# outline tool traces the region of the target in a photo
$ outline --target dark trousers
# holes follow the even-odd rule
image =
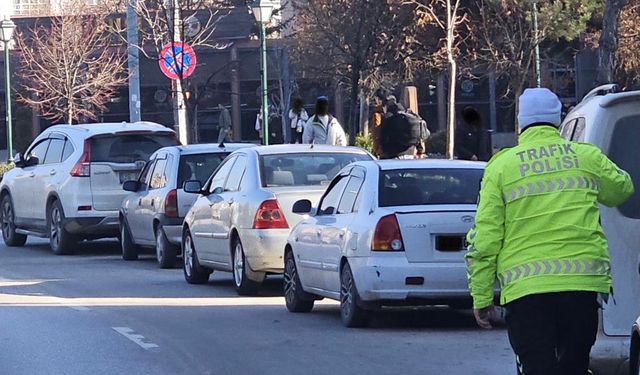
[[[301,132],[297,132],[295,128],[291,128],[291,138],[290,143],[292,144],[297,143],[302,144],[302,137],[303,133]]]
[[[518,358],[519,373],[525,375],[588,375],[590,351],[595,342],[598,328],[598,306],[597,294],[593,292],[562,292],[532,295],[521,298],[506,305],[506,318],[510,343]]]

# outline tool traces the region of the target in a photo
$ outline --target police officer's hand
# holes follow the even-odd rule
[[[492,329],[491,321],[495,319],[497,313],[495,307],[493,305],[480,309],[474,309],[474,316],[479,327],[486,329]]]

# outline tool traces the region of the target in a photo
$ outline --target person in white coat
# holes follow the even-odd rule
[[[292,108],[289,112],[289,117],[291,121],[291,144],[298,143],[303,143],[302,137],[305,123],[308,121],[309,117],[306,111],[303,106],[303,101],[299,98],[294,100]]]
[[[343,146],[347,146],[347,139],[344,131],[338,120],[329,114],[329,102],[327,97],[322,96],[317,99],[316,104],[315,113],[307,122],[304,127],[302,138],[303,144],[322,144]]]

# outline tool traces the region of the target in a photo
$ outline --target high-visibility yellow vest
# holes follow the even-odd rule
[[[531,294],[568,291],[588,291],[607,293],[612,289],[607,241],[600,223],[599,203],[610,207],[620,205],[634,193],[634,187],[629,174],[619,168],[594,145],[565,141],[554,127],[542,125],[527,129],[520,135],[519,145],[496,154],[487,165],[481,188],[478,209],[474,228],[468,234],[469,250],[466,256],[469,275],[469,284],[475,308],[487,307],[493,303],[495,282],[499,282],[501,293],[500,303],[505,304]]]

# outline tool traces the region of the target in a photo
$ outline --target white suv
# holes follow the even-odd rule
[[[16,168],[5,174],[0,184],[2,231],[4,242],[9,246],[21,246],[25,244],[28,235],[49,238],[52,251],[56,254],[71,254],[78,241],[118,236],[119,232],[118,214],[122,200],[128,194],[122,187],[124,181],[136,179],[151,154],[161,147],[179,144],[174,131],[159,124],[147,123],[64,125],[52,126],[39,135],[29,147],[24,155],[16,155]]]

